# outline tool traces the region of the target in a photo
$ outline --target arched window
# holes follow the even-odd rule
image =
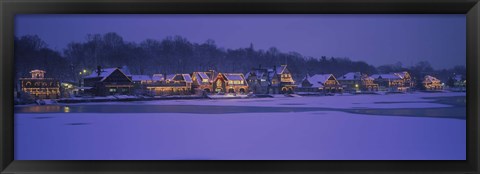
[[[287,92],[287,88],[285,87],[282,88],[282,93],[286,93]]]

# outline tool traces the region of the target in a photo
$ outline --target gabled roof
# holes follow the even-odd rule
[[[104,68],[103,70],[102,68],[100,74],[98,74],[97,70],[94,71],[89,75],[84,78],[92,78],[103,77],[101,78],[108,76],[112,73],[117,69],[119,68]]]
[[[197,73],[201,79],[209,79],[208,75],[204,72],[197,72]]]
[[[245,80],[243,74],[239,73],[225,73],[223,74],[227,80]]]
[[[380,78],[384,79],[397,80],[402,78],[399,75],[395,74],[374,74],[370,76],[370,77],[374,79],[378,79]]]
[[[99,81],[103,81],[114,72],[117,70],[120,72],[124,75],[128,77],[128,75],[127,75],[122,71],[118,68],[104,68],[103,70],[102,68],[100,74],[97,73],[97,71],[93,71],[89,76],[83,77],[86,78],[103,78]]]
[[[207,74],[207,72],[194,72],[193,75],[194,76],[196,77],[196,82],[199,84],[208,84],[210,83],[212,79],[210,79],[210,78]],[[208,82],[204,82],[205,79]]]
[[[154,81],[163,81],[165,80],[164,76],[164,74],[153,74],[152,79]],[[167,74],[167,78],[166,80],[173,80],[173,78],[177,75],[175,74]]]
[[[438,79],[432,76],[428,75],[427,74],[424,78],[424,81],[422,82],[427,83],[439,83],[442,82]]]
[[[190,75],[188,74],[176,74],[172,79],[172,80],[177,81],[184,81],[188,83],[192,83],[193,81]],[[168,74],[167,77],[168,79]]]
[[[393,74],[395,74],[399,76],[399,77],[403,79],[408,73],[407,71],[402,71],[404,72],[397,72]]]
[[[277,72],[276,73],[278,74],[282,74],[286,69],[287,65],[281,65],[278,69],[277,67]]]
[[[166,80],[173,80],[176,75],[176,74],[167,74],[167,76],[166,76]],[[165,78],[165,77],[164,77]],[[164,79],[165,80],[165,79]]]
[[[164,79],[164,75],[162,74],[153,74],[152,79],[154,81],[163,81]]]
[[[288,65],[281,65],[278,67],[274,67],[276,68],[276,72],[274,73],[278,74],[281,74],[286,70],[287,66]],[[273,67],[266,70],[269,72],[274,72],[274,68]]]
[[[267,79],[268,70],[266,69],[255,69],[245,74],[245,79],[248,79],[253,72],[255,74],[257,79]],[[272,72],[271,74],[273,74]]]
[[[273,73],[273,68],[272,71],[269,71],[268,74],[267,73],[269,79],[273,79],[273,78],[275,75],[274,71]]]
[[[333,74],[315,74],[315,75],[304,78],[304,80],[307,80],[311,85],[312,83],[312,87],[315,87],[320,88],[324,86],[323,84],[329,79],[332,77],[336,80]]]
[[[149,81],[153,79],[149,76],[147,75],[131,75],[132,79],[132,81]]]
[[[458,74],[459,75],[456,75],[452,78],[456,81],[461,81],[463,78],[463,76]]]
[[[366,80],[374,80],[374,78],[367,76],[363,79]]]
[[[188,83],[193,83],[193,81],[190,75],[188,74],[182,74],[184,81]]]
[[[47,71],[36,69],[32,70],[31,69],[30,73],[36,72],[40,72],[45,73]]]
[[[338,77],[337,81],[338,80],[361,80],[362,74],[359,72],[350,72],[342,76]]]

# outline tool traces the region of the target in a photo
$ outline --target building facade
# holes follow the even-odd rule
[[[460,88],[466,88],[466,78],[464,76],[460,75],[457,75],[453,76],[453,87]]]
[[[84,86],[81,88],[87,93],[94,94],[92,95],[99,96],[115,95],[117,94],[128,95],[132,93],[133,85],[132,77],[126,74],[119,68],[109,68],[103,69],[99,66],[96,71],[89,75],[83,78],[83,82]]]
[[[302,81],[298,87],[296,91],[300,94],[328,94],[343,93],[343,88],[342,86],[334,76],[333,74],[316,74],[312,76],[306,76]]]
[[[58,99],[60,96],[60,82],[57,80],[53,78],[47,78],[45,77],[46,71],[40,70],[32,70],[31,72],[30,70],[31,77],[29,78],[23,78],[19,79],[20,83],[21,91],[27,93],[36,99]]]
[[[250,72],[246,74],[246,78],[248,82],[251,91],[256,94],[278,94],[293,93],[296,87],[295,82],[290,71],[287,67],[287,65],[281,65],[278,69],[275,65],[273,68],[262,68],[260,65],[259,68],[253,68]]]
[[[274,90],[270,92],[277,94],[293,93],[295,89],[298,86],[296,86],[291,73],[287,67],[287,65],[281,65],[278,70],[276,66],[275,65],[273,71],[275,72],[272,78],[272,86]]]
[[[192,83],[192,88],[199,91],[205,91],[206,93],[210,93],[214,91],[213,88],[213,83],[214,79],[216,76],[216,72],[212,70],[205,72],[193,72],[192,75],[193,85]]]
[[[371,76],[370,77],[374,79],[373,81],[379,85],[379,89],[383,91],[398,92],[405,92],[411,90],[415,85],[414,80],[413,80],[408,72],[395,72],[397,73],[383,74],[375,74]]]
[[[435,77],[428,75],[426,75],[422,83],[423,83],[423,87],[428,91],[436,91],[443,90],[443,86],[440,80]]]
[[[245,75],[245,77],[248,83],[250,91],[255,94],[268,94],[271,87],[271,84],[270,73],[273,73],[273,71],[268,71],[268,69],[260,67],[258,68],[252,68],[252,70]]]
[[[363,74],[359,72],[350,72],[338,78],[337,79],[342,86],[344,90],[344,91],[353,92],[363,92],[367,91],[370,92],[374,91],[378,91],[378,84],[374,83],[374,79],[365,74]]]
[[[245,94],[249,91],[249,87],[247,82],[245,79],[244,75],[240,73],[218,73],[218,74],[214,80],[213,83],[212,87],[215,93],[230,93],[241,94]]]
[[[147,85],[146,87],[150,94],[157,96],[170,95],[188,95],[193,94],[192,86],[193,82],[192,78],[191,78],[190,74],[179,74],[163,75],[159,75],[157,74],[152,83]],[[159,78],[161,76],[164,78]]]

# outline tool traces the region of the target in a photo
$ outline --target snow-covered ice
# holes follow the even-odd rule
[[[305,159],[315,160],[414,160],[464,160],[466,156],[466,143],[465,120],[452,119],[400,117],[395,116],[387,117],[353,114],[331,111],[325,112],[283,113],[270,114],[266,113],[213,115],[197,114],[45,114],[18,114],[16,118],[15,133],[15,160],[45,160],[76,159],[93,160],[190,159],[230,160],[237,159],[291,160]]]
[[[145,105],[178,105],[180,101],[184,105],[194,105],[233,106],[248,106],[271,107],[311,107],[334,108],[342,109],[359,108],[426,108],[449,107],[449,105],[437,103],[430,103],[436,100],[434,99],[424,99],[430,97],[440,97],[465,96],[465,93],[444,92],[446,93],[426,93],[404,94],[376,95],[351,95],[321,96],[288,97],[281,95],[274,95],[274,98],[260,98],[238,99],[221,99],[217,100],[215,99],[209,100],[205,99],[183,100],[163,100],[147,101],[127,102],[89,103],[80,103],[80,105],[96,105],[100,104],[119,105],[132,105],[136,104]],[[76,104],[68,104],[72,106]]]
[[[466,119],[369,115],[327,110],[322,111],[288,112],[256,112],[205,114],[195,113],[73,113],[16,113],[15,118],[15,160],[142,160],[165,159],[226,159],[307,160],[312,159],[331,160],[466,160]],[[279,107],[314,107],[348,109],[360,107],[377,108],[447,108],[453,106],[436,103],[427,97],[465,96],[465,93],[418,93],[412,94],[378,95],[354,95],[311,97],[288,97],[276,96],[272,98],[214,100],[170,100],[139,102],[114,102],[101,104],[122,107],[122,105],[148,105],[152,107],[156,105],[234,106]],[[83,103],[74,105],[95,105],[95,103]]]

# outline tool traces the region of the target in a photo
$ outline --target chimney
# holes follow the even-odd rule
[[[276,69],[276,65],[272,66],[275,68],[273,69],[275,74],[277,73]]]
[[[168,73],[164,72],[164,80],[165,84],[167,80],[167,74]]]
[[[101,66],[97,66],[97,75],[100,76],[101,74],[101,70],[102,72]]]
[[[260,70],[262,66],[260,65],[262,64],[259,64],[259,68]]]

